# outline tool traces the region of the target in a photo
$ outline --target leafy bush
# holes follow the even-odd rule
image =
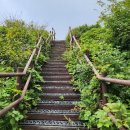
[[[130,29],[130,1],[128,0],[119,0],[121,1],[113,0],[109,0],[109,2],[111,2],[107,8],[104,9],[106,10],[102,12],[102,14],[101,18],[103,23],[104,23],[105,27],[109,29],[111,31],[112,37],[111,36],[112,44],[115,46],[113,47],[118,47],[122,50],[126,50],[129,51],[130,49],[130,35],[129,37]],[[105,6],[105,3],[104,4]]]
[[[80,36],[81,37],[83,33],[87,32],[89,30],[94,27],[97,28],[95,27],[99,27],[101,26],[97,23],[96,25],[88,26],[87,24],[77,27],[71,29],[73,30],[71,30],[73,35],[75,36],[77,40],[80,40]],[[66,41],[69,42],[70,41],[70,37],[67,33]]]
[[[0,72],[11,72],[15,71],[18,66],[23,67],[24,67],[28,59],[32,52],[32,50],[36,47],[36,43],[38,39],[38,38],[41,34],[44,41],[48,37],[48,33],[45,29],[41,27],[36,27],[34,24],[26,25],[23,21],[19,20],[6,20],[4,25],[2,26],[1,24],[0,29]],[[39,81],[43,81],[42,77],[40,76],[38,71],[41,70],[41,67],[43,64],[49,57],[48,58],[48,53],[50,48],[50,44],[44,42],[44,44],[41,51],[42,52],[39,57],[36,63],[34,60],[36,70],[32,69],[27,72],[32,74],[32,79],[29,88],[23,101],[20,103],[18,107],[13,109],[6,114],[1,117],[0,122],[0,129],[5,130],[9,129],[16,130],[20,129],[18,123],[18,122],[26,117],[26,113],[33,107],[36,106],[40,99],[39,96],[39,91],[40,93],[42,89],[41,87],[38,83]],[[0,109],[2,109],[9,105],[10,103],[14,101],[21,95],[22,91],[23,90],[17,90],[16,85],[16,78],[1,78],[0,81]],[[27,77],[23,77],[23,84],[25,84]]]
[[[67,67],[70,73],[73,77],[72,82],[81,93],[81,102],[79,103],[80,111],[80,116],[82,120],[85,120],[85,125],[90,129],[93,127],[97,127],[103,130],[112,129],[114,130],[119,128],[122,125],[129,129],[130,127],[130,121],[129,117],[130,111],[129,113],[130,104],[129,100],[130,96],[129,92],[130,88],[126,87],[122,87],[122,85],[113,84],[107,83],[108,88],[108,93],[105,95],[108,99],[109,103],[105,105],[108,106],[106,107],[112,106],[110,110],[114,115],[117,119],[117,123],[116,124],[112,123],[111,119],[107,116],[107,112],[104,106],[103,110],[99,109],[99,103],[102,102],[100,93],[101,89],[100,87],[100,83],[92,71],[90,66],[86,63],[84,57],[83,59],[83,55],[88,49],[90,52],[90,58],[96,68],[100,74],[105,73],[107,73],[108,77],[114,78],[129,79],[130,75],[130,61],[126,59],[126,55],[128,54],[124,52],[120,52],[119,49],[113,47],[111,43],[112,42],[110,39],[111,35],[110,30],[105,28],[100,27],[98,28],[93,28],[82,34],[80,38],[81,43],[80,41],[81,50],[80,50],[75,47],[68,49],[64,55],[64,58],[69,61],[68,62]],[[115,111],[113,106],[117,106]]]
[[[36,29],[34,25],[26,25],[23,21],[19,20],[6,20],[4,25],[0,27],[0,61],[3,62],[4,62],[4,64],[15,69],[19,66],[24,66],[27,60],[31,53],[31,50],[36,47],[36,43],[35,43],[37,39],[40,34],[44,36],[45,39],[48,35],[48,32],[44,30],[41,30],[37,28]]]

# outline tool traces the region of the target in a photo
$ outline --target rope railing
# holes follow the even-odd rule
[[[91,67],[98,80],[101,81],[102,98],[103,104],[99,104],[99,105],[102,109],[103,107],[107,102],[107,98],[103,95],[105,95],[106,92],[107,94],[107,89],[106,82],[117,84],[128,86],[130,86],[130,80],[125,80],[121,79],[111,78],[104,76],[104,74],[100,75],[102,74],[99,74],[97,70],[93,64],[90,60],[88,55],[86,54],[84,54],[84,57],[86,61]],[[74,42],[76,44],[80,51],[81,49],[80,44],[78,42],[76,38],[72,33],[71,27],[69,27],[70,44],[70,46],[72,46]],[[117,120],[111,112],[108,112],[107,115],[111,118],[112,122],[116,124]],[[123,126],[122,126],[118,129],[121,130],[128,130]]]
[[[21,85],[21,77],[23,76],[27,76],[27,72],[29,68],[31,65],[33,59],[36,54],[37,54],[35,61],[37,61],[39,57],[41,50],[42,46],[41,41],[42,43],[42,36],[40,36],[40,38],[38,40],[36,47],[32,52],[31,57],[30,55],[29,59],[26,64],[24,68],[25,69],[18,68],[18,70],[21,70],[15,73],[0,73],[0,78],[9,77],[17,77],[17,83],[19,87]],[[18,105],[24,98],[28,89],[29,84],[31,80],[31,76],[32,77],[30,73],[25,84],[23,88],[21,96],[18,99],[11,103],[7,106],[1,110],[0,111],[0,117],[5,114],[10,110]],[[55,40],[54,37],[54,28],[52,31],[53,33],[50,33],[48,37],[45,42],[47,43],[48,42],[52,42],[50,41]],[[18,90],[20,88],[18,87],[17,87]],[[21,71],[22,69],[22,73]]]

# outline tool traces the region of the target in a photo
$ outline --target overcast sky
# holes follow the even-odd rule
[[[0,19],[1,23],[2,21],[10,16],[22,19],[27,22],[34,21],[34,23],[41,25],[45,25],[49,26],[46,28],[49,30],[53,27],[55,28],[56,32],[56,38],[59,39],[64,39],[67,33],[69,26],[73,27],[84,24],[95,24],[98,19],[99,15],[101,10],[98,4],[97,5],[97,0],[0,0]]]

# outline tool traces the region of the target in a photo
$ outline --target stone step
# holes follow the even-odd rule
[[[80,99],[80,94],[76,93],[41,93],[40,95],[41,99],[55,101],[59,100],[64,101],[79,101]]]

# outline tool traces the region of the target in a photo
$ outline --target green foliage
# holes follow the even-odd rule
[[[101,26],[97,23],[96,25],[88,26],[87,24],[81,25],[83,26],[76,27],[72,29],[72,34],[75,36],[77,40],[80,40],[81,35],[87,31],[94,27],[97,28],[95,27],[99,27]],[[70,37],[71,36],[67,35],[66,40],[68,43],[70,41]]]
[[[60,100],[64,100],[64,96],[62,95],[60,96],[59,97]]]
[[[18,123],[16,123],[24,118],[22,114],[18,111],[14,109],[12,111],[8,112],[8,113],[4,118],[3,116],[0,120],[0,129],[3,130],[9,130],[7,129],[16,130],[20,130],[22,129],[18,128]]]
[[[32,51],[36,46],[36,42],[37,42],[39,36],[42,35],[43,41],[48,37],[48,32],[42,27],[35,26],[33,23],[26,25],[23,21],[19,20],[6,20],[4,25],[2,26],[1,24],[0,29],[0,72],[11,72],[15,71],[18,66],[24,67]],[[37,105],[37,104],[40,100],[39,94],[42,90],[42,88],[39,84],[39,82],[43,81],[43,79],[40,75],[38,71],[41,70],[44,61],[45,63],[48,58],[49,58],[48,53],[50,48],[50,44],[48,43],[43,42],[44,44],[41,50],[41,52],[37,61],[33,61],[33,64],[35,64],[35,71],[34,69],[30,69],[27,74],[31,73],[32,77],[32,79],[23,101],[20,103],[18,107],[13,109],[6,114],[1,117],[0,120],[0,129],[3,130],[9,130],[7,129],[14,130],[21,130],[19,127],[18,122],[25,118],[26,117],[26,113],[33,107]],[[1,78],[0,81],[0,109],[4,108],[21,96],[23,90],[19,90],[15,87],[17,86],[16,82],[16,78]],[[23,77],[23,83],[24,85],[28,77]]]
[[[47,31],[36,28],[35,27],[32,23],[32,25],[27,25],[21,20],[7,20],[6,19],[5,24],[6,25],[0,26],[0,61],[5,63],[6,66],[10,66],[14,68],[15,69],[19,66],[24,66],[27,60],[31,53],[31,50],[35,47],[36,43],[35,42],[40,34],[42,34],[45,39],[48,35]]]
[[[89,30],[88,30],[80,36],[80,42],[81,50],[77,49],[76,44],[73,48],[71,47],[65,52],[64,57],[68,62],[67,66],[66,67],[68,68],[69,72],[72,76],[73,77],[72,82],[80,92],[81,94],[81,102],[78,104],[80,108],[80,119],[85,120],[84,124],[90,129],[94,127],[98,127],[102,130],[116,130],[122,125],[129,129],[130,119],[129,121],[129,116],[130,110],[129,112],[130,104],[129,100],[130,96],[130,90],[128,87],[124,87],[121,85],[107,83],[108,88],[108,93],[104,95],[108,98],[108,103],[103,109],[99,109],[99,103],[103,101],[101,101],[101,97],[100,90],[101,92],[100,83],[94,75],[91,68],[85,61],[83,58],[83,55],[88,49],[90,53],[90,59],[100,74],[105,73],[107,73],[107,76],[113,78],[125,79],[129,79],[130,75],[130,60],[126,60],[127,54],[126,52],[120,52],[119,48],[114,48],[112,44],[111,36],[111,32],[112,31],[107,28],[103,27],[94,27]],[[112,112],[117,120],[116,124],[112,123],[112,121],[110,117],[108,117],[107,113],[111,111]],[[105,110],[110,110],[108,111]]]
[[[130,29],[130,1],[128,0],[119,0],[121,1],[113,0],[109,0],[110,4],[108,5],[107,10],[105,7],[105,11],[102,12],[101,18],[103,23],[104,23],[105,27],[109,29],[111,31],[112,37],[111,36],[112,44],[115,46],[113,47],[117,47],[119,46],[121,50],[125,50],[129,51],[130,47],[130,35],[129,37]],[[105,6],[105,3],[104,4]]]
[[[128,108],[120,102],[116,102],[118,103],[107,103],[103,108],[103,110],[98,110],[93,116],[95,119],[97,123],[98,128],[100,128],[104,127],[104,129],[105,130],[105,128],[109,128],[111,126],[116,129],[116,127],[119,128],[122,126],[124,126],[129,129],[130,127],[130,111],[129,111],[125,108]],[[110,112],[115,116],[116,122],[114,127],[114,125],[111,121],[111,117],[108,117],[108,113]]]

